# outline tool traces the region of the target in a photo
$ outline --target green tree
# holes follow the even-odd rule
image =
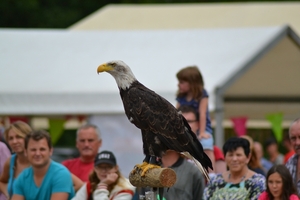
[[[162,4],[167,3],[182,3],[225,2],[248,2],[244,1],[230,0],[232,1],[212,0],[207,1],[201,0],[132,0],[109,0],[105,1],[93,0],[0,0],[0,27],[25,28],[66,28],[68,27],[104,6],[108,4],[154,4],[158,3]],[[298,0],[288,0],[291,1],[300,1]],[[251,2],[255,1],[259,0],[251,0]],[[266,1],[271,1],[269,0],[263,0]]]
[[[2,0],[0,4],[0,11],[1,15],[0,20],[0,27],[12,27],[35,28],[65,28],[71,25],[95,11],[102,7],[108,3],[120,3],[117,1],[105,2],[94,0],[30,0]]]

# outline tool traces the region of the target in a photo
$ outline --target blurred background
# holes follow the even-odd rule
[[[35,129],[45,129],[50,132],[55,146],[54,160],[61,161],[78,155],[75,145],[76,129],[87,122],[97,124],[103,136],[103,145],[101,150],[113,150],[125,175],[129,173],[135,164],[140,163],[143,158],[141,136],[140,131],[127,121],[114,79],[106,74],[96,75],[96,69],[99,64],[114,59],[121,59],[129,64],[139,81],[166,98],[174,105],[177,86],[176,74],[181,68],[193,64],[197,65],[204,76],[205,86],[210,96],[209,106],[213,125],[216,144],[221,147],[224,141],[231,136],[249,134],[254,140],[263,143],[272,136],[278,141],[280,151],[285,154],[288,150],[283,146],[282,141],[292,120],[300,116],[300,38],[300,1],[136,1],[56,0],[1,0],[0,5],[0,120],[0,135],[10,123],[19,120],[27,122]]]

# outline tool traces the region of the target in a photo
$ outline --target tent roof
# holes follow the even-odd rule
[[[210,94],[210,109],[215,110],[215,98],[216,90],[225,97],[225,102],[235,102],[231,99],[240,100],[251,95],[259,100],[274,97],[281,99],[299,99],[300,87],[293,87],[300,84],[300,80],[297,75],[300,74],[300,44],[299,37],[287,26],[280,27],[248,28],[214,29],[173,30],[131,31],[82,31],[48,30],[0,29],[0,65],[1,69],[0,78],[4,84],[0,84],[0,115],[43,115],[123,113],[123,107],[118,92],[116,84],[110,74],[103,74],[97,75],[96,70],[97,66],[104,62],[116,59],[124,60],[131,68],[140,82],[168,99],[171,103],[175,104],[175,94],[177,87],[177,81],[175,75],[179,69],[188,65],[198,65],[204,77],[206,87]],[[233,111],[229,110],[226,116],[241,114],[241,110],[233,106]],[[291,109],[291,115],[299,115],[299,102],[295,110]],[[252,114],[256,117],[262,116],[262,112]]]
[[[216,94],[223,96],[225,106],[223,107],[226,118],[242,115],[249,116],[255,119],[264,119],[267,113],[282,112],[285,119],[292,120],[300,116],[300,88],[295,86],[300,84],[300,80],[296,77],[300,71],[300,38],[290,29],[288,28],[280,33],[269,43],[248,61],[242,65],[236,73],[231,75],[224,84],[217,88]]]
[[[123,5],[116,5],[112,4],[102,8],[71,26],[70,28],[74,30],[93,30],[97,29],[106,30],[123,30],[146,29],[182,29],[205,28],[224,28],[247,27],[274,26],[289,24],[296,32],[300,33],[300,2],[251,2],[241,3],[203,3],[181,4],[171,4]]]

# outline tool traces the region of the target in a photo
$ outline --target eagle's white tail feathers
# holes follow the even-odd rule
[[[199,170],[201,171],[208,181],[210,180],[207,170],[204,168],[203,167],[199,161],[197,160],[191,155],[190,154],[189,152],[181,152],[181,156],[182,155],[191,160],[194,161],[194,162]]]

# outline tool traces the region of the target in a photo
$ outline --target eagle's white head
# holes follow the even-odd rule
[[[136,79],[129,66],[122,61],[118,60],[116,61],[111,61],[100,65],[97,69],[98,74],[102,72],[107,72],[111,74],[115,79],[117,83],[118,87],[124,90],[130,87],[133,82],[137,80]]]

